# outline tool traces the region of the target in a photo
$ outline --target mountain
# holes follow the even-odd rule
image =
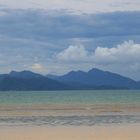
[[[47,77],[69,85],[76,88],[87,89],[140,89],[140,84],[137,82],[129,78],[122,76],[121,75],[106,71],[104,71],[94,68],[87,72],[79,71],[72,71],[67,74],[66,74],[62,76],[48,75]]]
[[[33,72],[24,70],[24,71],[19,72],[13,71],[12,70],[9,74],[10,77],[19,78],[28,79],[35,78],[39,78],[37,79],[42,78],[43,78],[45,77],[40,74],[34,73]]]
[[[111,72],[99,70],[94,68],[87,72],[79,71],[72,71],[64,75],[60,76],[51,75],[47,75],[47,77],[40,74],[34,73],[30,71],[22,71],[20,72],[12,71],[8,74],[0,74],[0,90],[3,91],[7,91],[11,90],[18,91],[29,91],[33,90],[36,91],[43,90],[41,91],[50,90],[76,90],[95,89],[140,89],[140,81],[138,82],[135,81],[129,78]]]
[[[1,74],[0,77],[0,89],[1,91],[16,90],[55,90],[70,89],[70,87],[65,84],[59,82],[52,79],[50,79],[46,77],[39,74],[34,73],[29,71],[24,71],[20,72],[12,71],[11,73],[7,74]]]

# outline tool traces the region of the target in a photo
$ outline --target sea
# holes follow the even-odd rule
[[[140,90],[68,90],[70,91],[64,90],[66,91],[12,91],[0,92],[0,126],[8,126],[19,125],[23,126],[30,125],[34,125],[41,126],[39,125],[50,126],[89,126],[107,124],[118,124],[116,125],[123,124],[135,124],[140,123]]]

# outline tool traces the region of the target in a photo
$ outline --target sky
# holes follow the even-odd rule
[[[59,75],[64,74],[72,70],[80,70],[87,71],[92,68],[96,68],[117,73],[131,78],[136,80],[140,80],[140,0],[69,0],[23,0],[0,0],[0,73],[8,73],[13,70],[19,71],[28,70],[46,75],[49,74],[55,74]]]

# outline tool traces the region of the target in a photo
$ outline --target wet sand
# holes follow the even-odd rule
[[[140,140],[140,124],[128,124],[124,125],[107,125],[88,127],[78,127],[80,126],[74,127],[54,127],[34,126],[36,127],[31,126],[27,127],[28,126],[24,127],[18,126],[20,127],[14,126],[10,127],[0,127],[0,140]]]
[[[0,116],[56,116],[60,115],[61,116],[78,115],[103,115],[107,113],[111,113],[128,114],[140,114],[140,104],[111,104],[113,105],[108,104],[104,104],[86,105],[68,105],[64,104],[66,105],[17,105],[13,105],[7,106],[9,105],[3,106],[5,105],[0,105]]]

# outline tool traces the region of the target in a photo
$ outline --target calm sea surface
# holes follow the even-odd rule
[[[140,104],[140,90],[96,90],[91,90],[85,91],[87,90],[83,91],[36,91],[22,92],[14,91],[4,92],[0,92],[0,105],[20,105],[18,104],[25,105],[30,105],[49,104],[81,104],[85,105],[90,104],[122,104]]]
[[[33,92],[35,91],[25,92],[12,91],[6,92],[0,92],[0,125],[3,126],[12,125],[10,126],[17,125],[33,125],[62,126],[78,126],[82,125],[85,126],[89,126],[105,124],[113,124],[132,123],[136,123],[134,124],[140,123],[140,90],[91,90],[85,91],[87,90],[83,91],[39,91]]]

